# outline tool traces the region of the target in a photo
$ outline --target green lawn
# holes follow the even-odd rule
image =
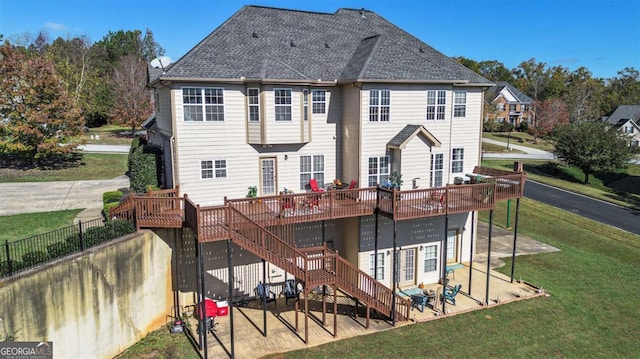
[[[539,137],[536,144],[533,143],[533,136],[524,132],[513,132],[509,133],[505,132],[483,132],[482,137],[485,138],[505,142],[505,143],[509,141],[512,144],[528,147],[535,148],[542,150],[549,151],[553,151],[554,147],[553,143],[540,138]]]
[[[507,152],[512,153],[524,153],[523,151],[517,150],[516,150],[512,148],[511,151],[507,151],[507,150],[505,146],[497,145],[489,143],[484,143],[483,141],[482,145],[482,149],[484,152],[495,153],[503,153]]]
[[[0,216],[0,228],[3,228],[0,232],[0,243],[9,242],[44,233],[72,225],[74,219],[82,209],[75,209],[73,210],[68,210],[48,212],[23,214],[4,216]]]
[[[82,153],[82,158],[77,166],[63,169],[47,170],[36,169],[24,170],[0,168],[0,183],[7,182],[43,182],[58,181],[81,180],[109,179],[125,174],[127,170],[127,154]]]
[[[533,180],[571,191],[631,208],[640,209],[640,165],[631,165],[627,168],[611,174],[598,174],[590,176],[590,183],[586,185],[582,183],[584,176],[583,172],[574,167],[566,166],[561,166],[554,162],[542,161],[524,161],[524,168],[527,173],[527,178]],[[513,167],[513,160],[483,160],[481,165],[491,167],[505,169],[511,171]]]
[[[130,136],[131,128],[113,125],[105,125],[93,128],[89,128],[89,132],[81,136],[81,140],[88,144],[122,145],[130,145],[132,141],[132,137]]]
[[[150,333],[144,338],[121,354],[114,358],[119,359],[158,358],[200,359],[200,357],[191,344],[185,334],[178,334],[174,335],[170,334],[167,328],[163,327]]]
[[[269,358],[414,358],[434,357],[455,358],[551,358],[636,357],[640,351],[640,341],[636,338],[640,324],[640,298],[637,293],[640,286],[640,237],[636,236],[524,198],[521,202],[520,232],[561,249],[561,252],[518,257],[516,264],[516,276],[545,287],[551,297],[526,300],[430,322],[415,324],[379,333],[351,338],[304,350],[269,356]],[[495,213],[496,219],[506,216],[505,202],[501,202]],[[500,270],[506,273],[510,271],[510,261]]]

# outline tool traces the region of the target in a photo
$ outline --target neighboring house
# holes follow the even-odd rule
[[[603,121],[616,128],[627,136],[629,145],[636,148],[640,147],[640,105],[620,105],[609,115],[602,118]]]
[[[531,115],[531,108],[533,100],[525,94],[507,82],[498,82],[497,84],[486,91],[485,100],[490,106],[494,106],[495,110],[485,114],[485,120],[495,120],[501,123],[507,121],[516,128],[520,128],[521,122],[528,122]]]
[[[221,205],[226,199],[244,198],[250,186],[257,186],[259,196],[279,195],[286,189],[299,193],[310,192],[310,180],[314,178],[321,187],[339,177],[347,185],[354,179],[360,188],[385,184],[395,170],[403,175],[402,189],[442,187],[471,172],[479,164],[484,92],[492,83],[370,11],[341,9],[332,14],[245,6],[178,60],[156,75],[150,74],[149,86],[156,91],[156,117],[147,122],[150,141],[164,149],[164,187],[177,188],[192,201],[203,206]],[[373,215],[295,224],[295,244],[306,247],[328,243],[359,268],[392,288],[392,262],[398,263],[398,285],[405,287],[436,282],[443,277],[443,262],[469,262],[474,224],[470,212],[401,221],[397,223],[397,261],[390,256],[396,226],[390,219]],[[242,284],[240,290],[250,293],[256,281]],[[224,270],[210,272],[216,277],[224,277]]]

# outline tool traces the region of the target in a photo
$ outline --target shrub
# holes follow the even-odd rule
[[[31,251],[33,252],[28,252],[23,255],[22,258],[22,264],[26,267],[30,267],[46,261],[49,259],[49,255],[46,252],[42,251]]]
[[[76,249],[74,245],[70,243],[66,242],[58,242],[47,246],[47,251],[51,259],[62,257],[72,253],[76,251]]]
[[[514,126],[509,122],[506,121],[501,124],[501,132],[509,132],[513,130]]]
[[[161,152],[159,148],[151,145],[141,145],[134,149],[133,144],[132,145],[132,150],[129,156],[129,169],[130,184],[132,191],[143,194],[148,186],[158,187],[158,181],[159,173],[161,170]]]
[[[105,242],[118,237],[133,233],[135,229],[132,224],[126,221],[116,220],[108,222],[102,227],[94,227],[87,229],[83,236],[83,241],[85,249]]]
[[[120,201],[124,195],[122,191],[118,190],[114,191],[110,191],[103,193],[103,204],[107,204]]]
[[[104,218],[108,220],[110,219],[109,214],[109,210],[112,208],[116,207],[121,203],[119,202],[112,202],[110,203],[106,203],[103,207],[102,213]]]

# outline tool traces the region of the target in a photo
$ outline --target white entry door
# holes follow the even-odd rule
[[[458,239],[457,230],[449,230],[447,233],[447,263],[457,263],[458,261],[457,252],[458,254]]]
[[[276,158],[260,158],[261,176],[261,195],[265,196],[278,194],[276,192],[276,179],[275,175],[276,171]]]
[[[397,251],[396,260],[397,276],[397,280],[398,286],[406,286],[415,285],[416,281],[415,282],[416,262],[415,263],[416,255],[416,248],[410,249],[405,249]]]

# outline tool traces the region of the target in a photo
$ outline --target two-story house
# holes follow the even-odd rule
[[[531,113],[532,99],[512,85],[507,82],[498,82],[497,84],[486,91],[485,99],[490,105],[495,107],[495,111],[492,111],[485,114],[486,120],[494,120],[501,123],[507,121],[517,129],[520,128],[520,124],[529,120]]]
[[[421,283],[435,283],[445,276],[445,263],[470,262],[475,224],[465,193],[473,189],[465,187],[445,198],[446,186],[472,174],[480,159],[484,91],[494,84],[372,12],[364,10],[338,9],[334,14],[245,6],[177,61],[150,76],[149,86],[155,91],[156,115],[148,124],[150,142],[160,146],[164,153],[164,183],[167,188],[179,187],[180,194],[188,194],[189,200],[204,207],[228,204],[227,199],[245,198],[249,187],[257,186],[259,200],[244,205],[253,221],[276,218],[292,226],[283,231],[275,227],[261,238],[292,233],[287,242],[300,249],[327,244],[363,272],[389,287],[414,287]],[[403,176],[402,193],[395,196],[388,210],[397,212],[401,201],[406,207],[407,220],[395,221],[366,206],[380,206],[386,198],[376,197],[376,186],[386,184],[395,171]],[[328,188],[295,207],[296,196],[311,193],[312,179],[322,188],[338,177],[346,184],[355,183],[362,191],[351,197],[335,197]],[[214,279],[206,284],[206,295],[225,297],[226,288],[215,284],[224,282],[226,259],[222,256],[221,265],[206,269]],[[237,291],[251,292],[257,282],[256,276],[234,283]],[[202,222],[231,221],[228,214],[206,217]],[[275,265],[269,273],[287,276],[287,271]],[[228,228],[239,221],[235,220],[217,234],[226,239]],[[222,242],[212,253],[224,253],[226,248]],[[245,256],[242,263],[248,272],[253,268]],[[286,188],[292,199],[279,199]],[[366,215],[346,215],[347,211],[360,211]],[[333,211],[341,200],[344,212]],[[258,254],[263,249],[245,245]],[[521,182],[507,182],[519,187]]]
[[[628,144],[633,147],[638,148],[640,147],[640,105],[620,105],[609,115],[602,118],[603,121],[617,129],[628,137]]]

